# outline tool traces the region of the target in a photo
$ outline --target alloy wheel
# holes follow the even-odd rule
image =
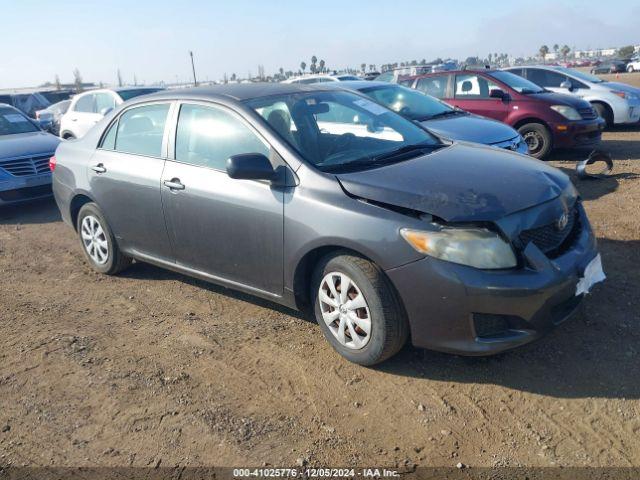
[[[90,258],[98,265],[103,265],[108,261],[109,255],[109,247],[106,234],[97,218],[92,215],[88,215],[83,218],[81,225],[81,236],[83,245]]]
[[[350,277],[340,272],[330,272],[321,280],[318,299],[323,320],[333,335],[341,345],[351,349],[358,350],[363,348],[368,344],[371,334],[371,319],[368,305],[360,289]]]

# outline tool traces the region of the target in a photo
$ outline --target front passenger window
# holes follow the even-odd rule
[[[122,114],[118,122],[117,132],[115,142],[115,150],[119,152],[158,157],[162,156],[162,143],[167,114],[169,109],[169,104],[153,104],[129,109]]]
[[[219,108],[209,107],[198,105],[183,105],[180,110],[177,127],[175,147],[175,157],[177,161],[194,165],[225,171],[227,159],[232,156],[247,153],[259,153],[269,157],[270,148],[245,123],[235,116]]]

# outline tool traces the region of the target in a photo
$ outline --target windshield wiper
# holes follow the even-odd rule
[[[440,112],[425,118],[424,120],[426,120],[444,117],[454,115],[459,115],[468,113],[462,110],[448,110],[446,111]]]
[[[322,169],[325,171],[337,173],[347,170],[356,170],[363,167],[370,168],[386,165],[399,161],[408,159],[407,154],[414,152],[419,154],[427,150],[435,150],[447,145],[443,143],[417,143],[419,144],[406,145],[385,153],[380,154],[357,159],[336,165],[330,165]]]

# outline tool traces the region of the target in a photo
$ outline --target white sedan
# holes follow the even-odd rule
[[[110,111],[127,100],[142,95],[156,92],[163,89],[151,87],[118,87],[120,88],[91,90],[74,96],[70,105],[66,113],[61,118],[60,123],[59,136],[64,139],[68,139],[81,138],[100,120]]]

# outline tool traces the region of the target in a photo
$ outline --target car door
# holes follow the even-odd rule
[[[182,103],[179,109],[175,131],[170,137],[175,140],[173,159],[167,160],[162,179],[162,199],[169,232],[178,264],[228,282],[281,296],[283,287],[283,227],[284,190],[265,181],[232,179],[226,173],[226,161],[231,156],[244,153],[260,153],[274,159],[273,151],[257,131],[235,112],[222,105],[195,103]]]
[[[88,93],[81,96],[67,114],[69,123],[68,122],[67,128],[78,138],[82,138],[86,133],[103,117],[96,112],[96,93]]]
[[[492,98],[490,94],[492,90],[502,90],[506,92],[504,88],[485,76],[471,72],[467,73],[456,74],[453,85],[453,100],[448,102],[458,107],[476,114],[502,121],[506,119],[510,111],[509,102],[501,98]]]
[[[174,260],[164,218],[161,201],[160,182],[166,156],[166,139],[165,130],[168,114],[172,105],[170,102],[156,102],[126,109],[110,126],[90,162],[88,172],[91,194],[103,212],[122,249],[136,255],[155,258],[170,262]]]

